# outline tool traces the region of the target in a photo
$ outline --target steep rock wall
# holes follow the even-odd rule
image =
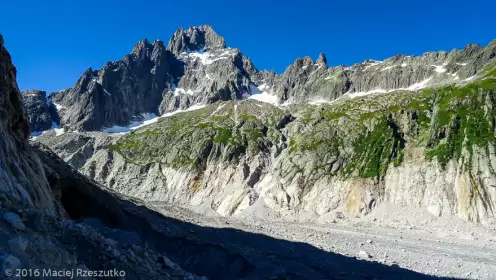
[[[55,213],[55,205],[52,196],[52,191],[45,176],[44,171],[39,159],[28,143],[29,130],[29,126],[22,103],[21,96],[16,83],[16,70],[12,63],[11,58],[3,44],[3,39],[0,34],[0,192],[5,193],[5,195],[23,203],[43,209],[51,213]]]

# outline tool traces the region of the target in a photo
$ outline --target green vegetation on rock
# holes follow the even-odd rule
[[[489,144],[494,145],[495,118],[496,112],[494,109],[496,93],[496,81],[493,77],[488,79],[475,82],[462,87],[449,86],[438,90],[436,95],[434,119],[431,125],[432,136],[428,145],[429,150],[426,155],[428,159],[437,158],[441,165],[445,166],[449,160],[453,159],[457,160],[461,157],[464,150],[468,151],[469,155],[473,155],[474,147],[486,148]],[[471,164],[471,157],[469,157],[467,164]]]
[[[494,144],[495,114],[496,73],[494,69],[486,69],[484,78],[463,86],[450,86],[434,89],[427,89],[416,92],[403,91],[339,100],[331,104],[313,105],[303,104],[292,107],[291,114],[280,108],[252,101],[217,103],[196,111],[179,113],[123,137],[110,147],[112,151],[120,153],[130,162],[137,164],[161,163],[174,168],[190,167],[199,170],[203,170],[207,161],[215,160],[225,164],[237,164],[242,157],[252,157],[258,154],[277,150],[276,156],[286,149],[281,168],[300,173],[310,180],[323,176],[334,176],[372,178],[381,178],[391,166],[400,167],[405,159],[405,148],[419,148],[424,151],[426,160],[437,160],[443,168],[451,160],[459,160],[466,150],[470,156],[476,147],[483,148]],[[471,165],[469,156],[465,164]]]
[[[273,106],[260,104],[252,100],[238,104],[235,102],[217,103],[195,111],[180,113],[160,120],[156,123],[133,132],[119,139],[110,149],[122,155],[127,161],[135,164],[144,165],[152,163],[161,163],[176,169],[187,167],[198,170],[202,170],[208,160],[218,160],[224,162],[236,162],[243,156],[254,156],[262,150],[266,150],[275,145],[280,145],[281,133],[277,125],[284,120],[285,115],[283,111]]]

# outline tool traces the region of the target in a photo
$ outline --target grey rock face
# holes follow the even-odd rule
[[[196,104],[209,104],[223,99],[223,101],[241,99],[251,94],[255,85],[251,82],[250,71],[256,71],[250,60],[242,55],[238,49],[225,48],[202,52],[195,52],[183,53],[178,57],[184,64],[184,73],[175,87],[168,91],[164,91],[163,99],[160,105],[159,113],[161,114],[178,109],[185,109]]]
[[[184,52],[197,51],[203,50],[206,51],[211,51],[225,48],[226,44],[224,38],[218,35],[213,29],[210,25],[203,25],[198,27],[194,26],[189,28],[184,31],[182,27],[175,32],[171,38],[168,45],[167,49],[177,56]]]
[[[101,70],[88,69],[73,88],[51,94],[51,100],[58,112],[62,126],[68,130],[98,130],[115,125],[123,126],[134,120],[140,120],[144,113],[161,114],[178,109],[185,109],[196,104],[212,103],[221,100],[241,99],[251,93],[254,85],[251,81],[250,74],[257,71],[250,59],[242,55],[238,49],[225,48],[225,41],[208,25],[197,27],[192,27],[186,30],[180,29],[172,36],[167,50],[161,41],[156,41],[152,44],[145,40],[139,42],[123,60],[109,63]]]
[[[100,70],[88,69],[73,87],[64,91],[53,93],[51,96],[53,104],[57,107],[61,120],[61,125],[68,129],[75,130],[95,130],[116,125],[126,125],[132,120],[141,118],[143,113],[158,113],[158,106],[162,99],[162,91],[171,85],[173,78],[170,74],[170,66],[173,59],[161,41],[149,42],[145,40],[138,43],[130,54],[126,55],[121,61],[109,62]]]
[[[315,63],[310,57],[298,58],[293,65],[289,66],[283,74],[277,76],[272,82],[267,84],[271,93],[277,95],[281,102],[290,101],[294,102],[311,101],[331,101],[344,95],[352,96],[358,94],[390,91],[400,89],[417,90],[422,88],[462,82],[475,75],[496,56],[496,41],[492,41],[486,48],[471,44],[462,50],[457,50],[425,53],[420,56],[413,56],[397,55],[383,61],[370,60],[347,67],[341,66],[328,68],[325,57],[322,53]]]
[[[23,103],[26,108],[28,119],[30,126],[31,131],[43,131],[48,129],[52,126],[52,122],[53,122],[49,106],[47,103],[46,92],[38,90],[27,90],[21,92]]]
[[[320,53],[318,58],[316,62],[317,65],[321,67],[326,67],[327,69],[327,60],[324,54],[322,53]]]
[[[69,133],[53,138],[39,138],[67,161],[76,166],[84,174],[118,192],[145,200],[172,203],[200,211],[207,209],[222,215],[244,215],[255,216],[262,205],[287,216],[326,215],[334,212],[354,216],[366,215],[383,201],[422,208],[436,215],[455,215],[466,220],[483,223],[493,220],[496,201],[494,162],[493,120],[495,85],[495,77],[487,76],[467,85],[420,92],[401,91],[347,100],[317,106],[303,104],[287,108],[282,108],[250,100],[242,101],[220,102],[195,111],[165,117],[156,123],[125,136],[110,136],[103,133]],[[488,135],[475,140],[466,140],[458,153],[453,150],[442,150],[460,139],[475,139],[474,135]],[[305,64],[312,68],[309,58],[298,61],[297,67]],[[473,188],[477,188],[478,194],[473,196]],[[474,131],[468,136],[458,134]],[[470,125],[477,120],[477,127]],[[476,186],[469,182],[479,182]]]
[[[0,192],[5,194],[11,204],[14,201],[21,201],[26,204],[36,206],[49,212],[54,211],[54,206],[51,194],[51,190],[45,176],[38,157],[33,153],[32,149],[28,144],[27,138],[29,137],[29,124],[16,81],[16,69],[12,64],[10,55],[1,43],[0,46]]]
[[[12,252],[16,253],[23,252],[25,251],[28,245],[28,240],[20,236],[13,238],[8,241],[9,246]]]
[[[2,271],[8,271],[6,270],[14,271],[21,268],[21,261],[16,257],[12,255],[8,254],[4,254],[0,256],[0,261],[2,264]]]
[[[24,230],[25,228],[25,226],[18,215],[16,213],[8,212],[3,214],[3,219],[14,228],[20,230]]]

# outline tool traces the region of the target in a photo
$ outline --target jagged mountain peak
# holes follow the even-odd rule
[[[131,52],[132,55],[134,55],[140,59],[142,59],[153,49],[153,45],[146,39],[142,40],[141,40],[134,46],[132,51]]]
[[[124,57],[124,61],[129,62],[129,60],[134,60],[143,61],[148,59],[156,63],[159,58],[167,56],[167,48],[162,40],[155,40],[151,43],[146,39],[139,41],[133,48],[130,54],[129,54]]]
[[[175,32],[169,41],[168,48],[173,54],[178,55],[184,52],[190,51],[211,50],[222,49],[226,47],[226,44],[224,38],[216,33],[213,28],[209,25],[202,25],[200,26],[192,26],[185,30],[181,27]]]
[[[327,61],[326,57],[324,53],[320,53],[318,58],[316,62],[318,65],[323,67],[327,67]]]
[[[484,47],[478,44],[470,43],[466,45],[463,50],[468,51],[478,51],[484,48]]]
[[[153,41],[152,45],[154,46],[158,46],[162,47],[163,45],[165,48],[165,45],[163,41],[159,39],[157,39]]]

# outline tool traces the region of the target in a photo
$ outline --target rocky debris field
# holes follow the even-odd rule
[[[278,259],[284,270],[291,275],[301,273],[301,279],[496,279],[496,235],[494,230],[453,217],[437,217],[418,209],[409,209],[393,205],[382,205],[365,218],[343,219],[339,215],[322,223],[304,223],[286,220],[281,217],[277,218],[275,213],[265,212],[268,220],[246,217],[219,217],[214,214],[209,216],[170,206],[155,204],[152,208],[166,215],[206,227],[218,228],[220,240],[197,236],[211,242],[219,242],[228,247],[237,247],[249,254],[270,256]],[[255,242],[245,239],[224,238],[222,232],[227,229],[238,230],[253,234],[268,236]],[[292,266],[294,261],[300,266]]]

